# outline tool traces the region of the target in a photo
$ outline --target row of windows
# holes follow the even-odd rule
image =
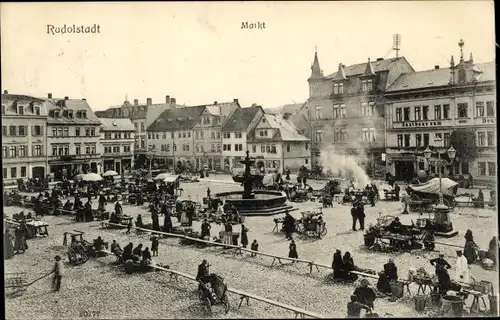
[[[52,151],[52,156],[55,156],[70,155],[70,145],[68,144],[53,144],[51,145]],[[86,145],[84,146],[85,154],[96,154],[96,145]],[[82,149],[81,145],[75,143],[75,154],[78,155],[82,154]]]
[[[422,134],[415,134],[415,145],[411,145],[411,134],[397,134],[397,143],[398,147],[426,147],[430,145],[430,134],[426,133]],[[450,144],[450,139],[451,133],[447,132],[443,133],[434,133],[434,140],[442,140],[445,147],[448,147]]]
[[[411,119],[411,107],[396,108],[396,121],[400,122],[405,121],[435,120],[450,119],[450,104],[434,105],[434,118],[430,120],[429,113],[429,106],[415,106],[414,108],[413,119]],[[493,117],[495,114],[495,107],[493,101],[478,101],[476,104],[476,117]],[[469,116],[468,103],[457,103],[457,118],[468,118]]]
[[[163,152],[169,152],[171,151],[170,144],[161,144],[160,147],[160,151]],[[189,144],[182,144],[182,151],[189,151],[190,149],[190,148]],[[174,144],[173,145],[172,151],[177,151],[177,146],[178,145]]]
[[[105,138],[106,140],[117,139],[129,139],[132,137],[132,133],[128,132],[116,132],[114,133],[110,132],[106,132],[105,134]]]
[[[477,146],[495,146],[495,132],[477,132]]]
[[[234,151],[243,151],[243,145],[241,144],[234,144]],[[223,151],[231,151],[231,144],[223,144]]]
[[[89,137],[90,136],[96,136],[96,128],[94,127],[87,127],[83,128],[83,131],[81,127],[76,127],[74,128],[76,137],[85,136]],[[55,127],[53,128],[52,129],[52,137],[68,137],[70,136],[69,131],[69,127]]]
[[[30,103],[30,106],[28,106],[27,111],[35,115],[40,115],[40,106],[36,106],[32,104],[34,103]],[[18,105],[16,106],[13,107],[18,115],[23,115],[25,114],[26,106]],[[6,105],[2,105],[2,115],[6,113]]]
[[[122,146],[105,146],[104,149],[104,153],[120,153],[121,147]],[[131,146],[123,146],[123,153],[130,153],[131,149]]]
[[[204,116],[199,118],[198,123],[201,124],[208,125],[213,124],[218,125],[216,124],[221,124],[221,117],[215,116],[212,117],[208,116]]]
[[[242,138],[242,132],[234,132],[234,138],[238,139]],[[223,134],[223,138],[226,139],[230,139],[231,137],[231,133],[229,132],[224,132]]]
[[[10,168],[10,178],[13,179],[18,178],[17,172],[17,168],[13,167],[15,168]],[[27,168],[24,166],[23,165],[20,169],[20,178],[24,178],[27,177]],[[3,177],[4,179],[8,179],[8,170],[7,168],[3,168]]]
[[[72,110],[62,110],[57,109],[53,110],[50,110],[48,115],[54,118],[59,118],[63,117],[71,119],[74,118],[74,111]],[[86,119],[87,117],[87,111],[85,110],[78,110],[76,113],[76,118]]]
[[[140,124],[140,129],[139,131],[139,127],[138,123],[134,123],[135,129],[136,132],[139,133],[145,132],[145,125],[142,121]]]
[[[361,116],[376,116],[376,111],[375,102],[361,102],[360,108],[361,110]],[[333,107],[333,118],[346,118],[346,104],[334,104]],[[319,120],[323,119],[323,114],[322,110],[323,110],[322,106],[316,106],[314,110],[314,119]]]
[[[361,138],[362,142],[376,142],[376,128],[361,128]],[[347,142],[347,128],[335,128],[333,135],[333,142]],[[323,131],[320,129],[316,129],[314,137],[315,141],[319,143],[323,143]]]
[[[2,154],[3,158],[15,158],[20,157],[20,158],[29,156],[27,151],[28,147],[24,145],[20,145],[22,146],[3,146],[2,150],[3,152]],[[41,145],[33,145],[32,148],[31,156],[35,157],[36,156],[43,156],[43,146]]]
[[[487,176],[485,175],[492,176],[496,176],[496,163],[494,162],[478,162],[478,175],[481,176]]]
[[[28,126],[16,126],[10,125],[12,126],[2,126],[2,135],[5,136],[26,136],[29,134],[28,131]],[[35,125],[31,126],[31,135],[34,136],[39,136],[43,135],[43,126],[39,125]]]

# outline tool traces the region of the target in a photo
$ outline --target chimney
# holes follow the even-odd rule
[[[434,66],[435,70],[436,70],[440,68],[439,65],[436,65]]]
[[[170,99],[171,103],[171,104],[175,105],[176,103],[176,98],[172,98]]]
[[[67,96],[66,95],[64,99],[67,100],[70,98]]]
[[[52,93],[48,93],[48,98],[51,99],[52,99]]]
[[[381,61],[385,59],[382,58],[377,58],[376,61]]]
[[[170,97],[169,95],[166,95],[166,103],[169,104],[171,102]]]
[[[212,104],[217,105],[217,101],[213,101],[215,102]]]
[[[234,99],[233,100],[234,103],[238,103],[238,99],[236,98]]]
[[[86,98],[82,98],[83,101],[86,101]]]
[[[134,105],[137,106],[139,105],[139,103],[138,99],[134,99]]]
[[[8,90],[4,90],[4,94],[8,94]]]
[[[147,103],[146,103],[148,106],[152,104],[152,99],[151,98],[147,98]]]

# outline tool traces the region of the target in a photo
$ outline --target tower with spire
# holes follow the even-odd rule
[[[320,67],[317,51],[317,47],[315,47],[315,53],[313,62],[311,66],[311,75],[308,80],[309,84],[309,96],[312,97],[312,96],[317,94],[322,81],[324,78],[323,72]]]

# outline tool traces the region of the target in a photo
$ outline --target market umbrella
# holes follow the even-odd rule
[[[106,172],[102,175],[105,177],[111,176],[115,176],[119,175],[116,171],[110,170]]]
[[[85,181],[101,181],[102,179],[102,178],[99,174],[93,173],[89,173],[84,175],[83,174],[82,180]]]

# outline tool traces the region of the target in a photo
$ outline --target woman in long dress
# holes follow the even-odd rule
[[[189,224],[189,219],[188,219],[186,210],[183,210],[181,215],[181,219],[180,220],[181,226],[188,226]]]
[[[12,242],[12,238],[11,234],[9,230],[6,230],[4,234],[4,257],[5,259],[9,259],[13,257],[15,253],[14,252],[14,248]]]
[[[241,243],[244,249],[245,248],[246,248],[248,244],[248,237],[247,232],[248,234],[249,229],[245,227],[246,226],[242,224],[241,227]]]

